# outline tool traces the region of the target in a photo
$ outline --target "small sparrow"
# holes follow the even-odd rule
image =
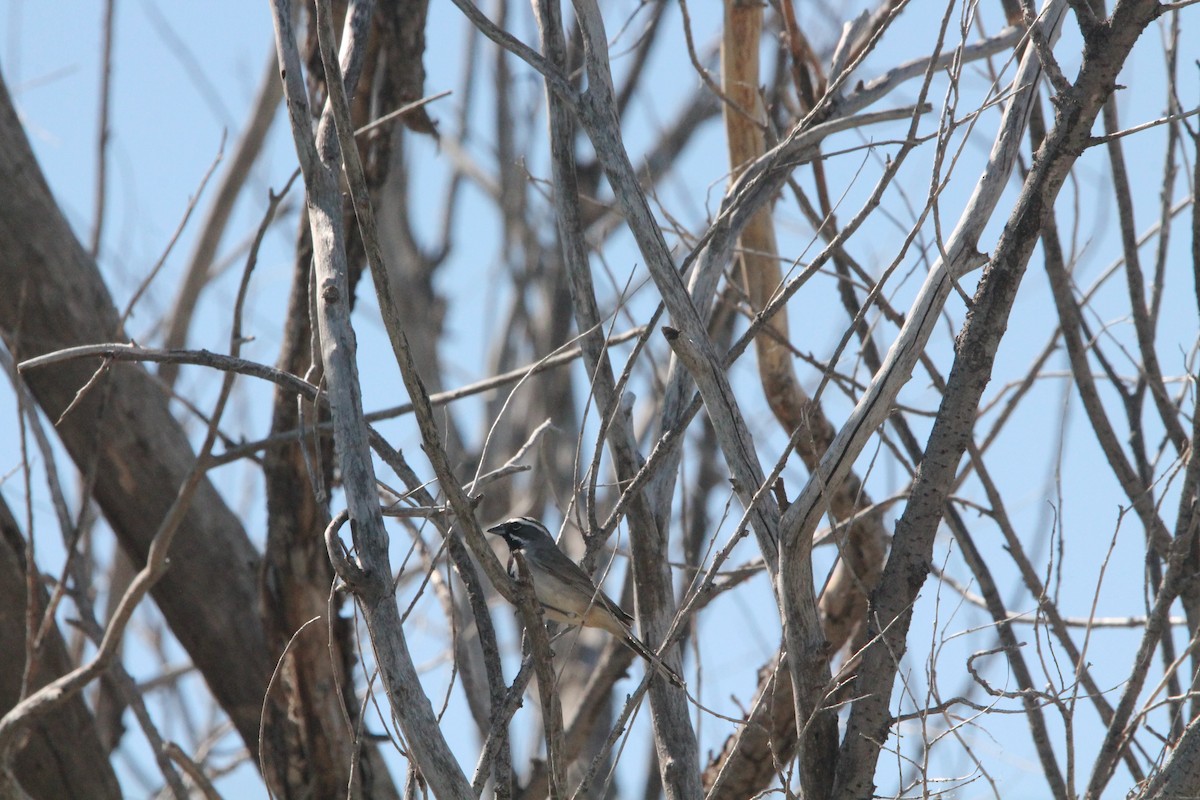
[[[599,628],[608,631],[658,670],[673,684],[681,688],[685,685],[679,674],[661,660],[648,645],[631,633],[633,618],[601,590],[582,569],[560,550],[547,529],[537,520],[530,517],[517,517],[490,528],[487,532],[502,536],[512,554],[521,553],[528,567],[535,595],[548,619],[568,625]],[[515,565],[510,564],[510,573],[515,577]]]

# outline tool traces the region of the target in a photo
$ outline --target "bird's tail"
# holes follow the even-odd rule
[[[657,669],[663,677],[679,688],[684,688],[684,682],[681,676],[652,651],[646,644],[631,633],[626,632],[621,641],[628,647]]]

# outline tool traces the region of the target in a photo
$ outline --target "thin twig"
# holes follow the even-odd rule
[[[107,189],[107,156],[109,137],[111,90],[112,77],[116,0],[106,0],[102,24],[103,36],[101,59],[101,82],[99,95],[98,126],[98,138],[96,152],[96,180],[94,193],[95,213],[89,248],[89,254],[93,260],[98,258],[102,241],[105,218]]]

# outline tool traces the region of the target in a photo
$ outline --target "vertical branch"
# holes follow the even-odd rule
[[[813,797],[822,798],[829,796],[836,754],[837,720],[831,710],[821,709],[830,679],[827,646],[817,612],[810,555],[811,543],[793,558],[766,547],[760,542],[763,551],[779,558],[778,567],[772,574],[773,586],[781,615],[792,685],[794,718],[799,748],[801,780]],[[749,435],[724,371],[712,368],[693,341],[675,329],[664,328],[664,334],[673,351],[696,381],[723,452],[734,473],[735,486],[740,495],[747,494],[742,476],[749,474],[753,493],[743,501],[748,517],[757,509],[760,514],[771,513],[774,521],[778,521],[778,506],[764,479]]]
[[[313,139],[301,65],[292,24],[292,9],[289,0],[273,0],[272,11],[287,106],[295,143],[306,185],[308,211],[313,234],[315,282],[311,289],[316,301],[320,345],[335,436],[335,449],[340,467],[363,580],[352,584],[365,616],[391,708],[408,741],[413,761],[438,797],[472,797],[470,785],[446,743],[408,651],[394,596],[386,534],[376,498],[374,471],[369,452],[355,358],[356,345],[349,314],[349,294],[338,163],[356,159],[340,68],[330,54],[327,2],[318,21],[331,103],[322,117],[318,138]],[[347,75],[356,75],[366,51],[360,29],[370,17],[369,3],[355,3],[347,17],[348,32],[357,24],[359,37],[346,34]],[[340,132],[350,145],[339,154],[335,134]],[[336,130],[333,109],[338,109],[340,118]],[[382,307],[386,292],[379,286]]]
[[[112,62],[116,0],[106,0],[102,25],[103,29],[103,40],[101,56],[101,66],[100,105],[98,113],[98,134],[96,158],[95,215],[89,249],[90,256],[94,259],[98,257],[102,240],[106,209],[107,177],[107,151],[110,132],[109,119],[111,92]]]
[[[386,332],[412,405],[424,445],[425,452],[467,538],[467,543],[495,586],[508,586],[507,577],[474,519],[472,505],[453,473],[427,391],[414,361],[414,355],[403,327],[383,255],[371,200],[366,188],[363,168],[354,139],[354,129],[349,116],[349,106],[341,76],[343,71],[334,55],[332,24],[327,0],[317,4],[321,52],[329,89],[329,104],[321,119],[318,142],[308,145],[315,152],[319,143],[322,158],[331,165],[336,163],[337,155],[326,155],[327,151],[336,151],[339,140],[347,180]],[[346,77],[358,74],[365,51],[365,37],[370,15],[369,2],[360,2],[353,5],[347,17],[344,47],[347,57]],[[325,189],[340,197],[334,172],[321,178]],[[297,116],[285,83],[285,91],[295,132]]]
[[[608,421],[607,439],[620,481],[632,480],[642,463],[630,419],[622,411],[613,370],[604,347],[604,339],[582,231],[574,148],[575,128],[566,101],[547,85],[547,95],[550,112],[550,135],[555,204],[561,242],[578,329],[585,332],[581,342],[592,383],[592,391],[602,418]],[[629,506],[635,594],[642,636],[652,646],[664,637],[674,612],[673,588],[667,555],[667,530],[660,529],[645,493],[637,492]],[[698,749],[684,694],[663,681],[652,681],[650,694],[660,775],[668,798],[699,797]],[[550,65],[563,69],[567,60],[558,0],[537,0],[535,7],[545,56]],[[607,48],[606,40],[592,37],[589,46]],[[671,654],[667,658],[677,670],[680,662]],[[589,50],[589,62],[596,55]]]
[[[513,552],[513,561],[517,571],[517,605],[527,637],[537,679],[547,753],[548,795],[551,800],[559,800],[566,796],[566,766],[563,747],[563,720],[559,689],[548,632],[544,624],[541,605],[536,601],[531,574],[523,553]]]
[[[1200,513],[1200,414],[1196,414],[1197,403],[1193,394],[1193,412],[1191,446],[1184,484],[1181,490],[1179,523],[1196,524],[1195,520]],[[1200,206],[1193,197],[1191,221],[1191,249],[1193,290],[1198,311],[1200,311]],[[1200,582],[1193,579],[1185,583],[1182,593],[1188,617],[1188,631],[1194,639],[1200,630],[1200,603],[1196,600],[1200,592]],[[1195,157],[1200,155],[1200,136],[1188,128],[1194,152],[1193,161],[1192,186],[1196,188],[1200,175],[1200,161]],[[1193,653],[1192,660],[1193,670],[1190,684],[1194,694],[1200,676],[1200,655]],[[1193,694],[1190,705],[1190,715],[1193,720],[1200,718],[1200,696]],[[1200,555],[1193,553],[1193,565]]]
[[[620,127],[612,101],[611,76],[609,71],[603,23],[597,7],[589,0],[579,0],[575,8],[583,26],[587,51],[588,90],[580,97],[579,113],[653,279],[674,325],[694,350],[702,369],[715,381],[710,385],[724,396],[713,398],[718,405],[732,395],[722,364],[707,334],[703,320],[693,303],[674,264],[664,238],[638,182],[620,137]],[[751,521],[769,566],[775,563],[779,512],[775,499],[768,494],[753,502],[764,478],[749,439],[748,431],[738,409],[726,407],[728,425],[718,426],[719,439],[736,480],[739,497],[751,512]]]
[[[612,98],[612,87],[603,22],[594,1],[578,0],[576,6],[587,50],[588,89],[580,99],[580,115],[674,325],[679,328],[666,331],[668,340],[699,386],[739,496],[747,512],[768,566],[773,569],[783,549],[779,547],[780,513],[775,498],[765,490],[764,476],[754,445],[715,349],[674,265],[664,239],[637,181],[620,136],[620,128]],[[790,570],[773,575],[788,651],[805,658],[791,662],[791,675],[795,688],[796,726],[804,728],[801,760],[807,786],[820,798],[828,792],[836,730],[835,720],[828,712],[817,715],[816,724],[809,725],[810,718],[820,705],[829,677],[826,650],[816,608],[808,546],[798,547]]]
[[[758,75],[759,43],[762,33],[762,8],[757,4],[726,0],[722,55],[723,90],[734,103],[725,107],[725,120],[732,173],[734,180],[748,163],[766,154]],[[760,380],[769,406],[806,466],[813,471],[835,435],[833,425],[800,385],[792,365],[793,354],[786,306],[780,306],[754,337]],[[828,645],[824,648],[827,655],[839,650],[865,618],[867,594],[877,584],[886,548],[886,536],[880,514],[867,514],[857,520],[839,540],[840,559],[820,601],[821,621]],[[760,313],[782,288],[782,276],[770,202],[751,215],[740,237],[740,259],[746,291],[752,310]],[[850,519],[872,505],[856,476],[850,476],[830,492],[829,509],[836,519]],[[799,84],[807,87],[806,106],[810,109],[814,103],[807,65],[794,64]],[[791,686],[764,687],[775,703],[788,702]],[[789,40],[797,48],[802,39],[797,29],[790,32]],[[734,111],[735,107],[755,109],[755,118]],[[784,2],[785,18],[792,4]]]

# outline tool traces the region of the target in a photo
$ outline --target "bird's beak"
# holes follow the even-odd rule
[[[487,532],[492,534],[499,535],[502,533],[503,528],[503,524],[500,524],[487,529]]]

